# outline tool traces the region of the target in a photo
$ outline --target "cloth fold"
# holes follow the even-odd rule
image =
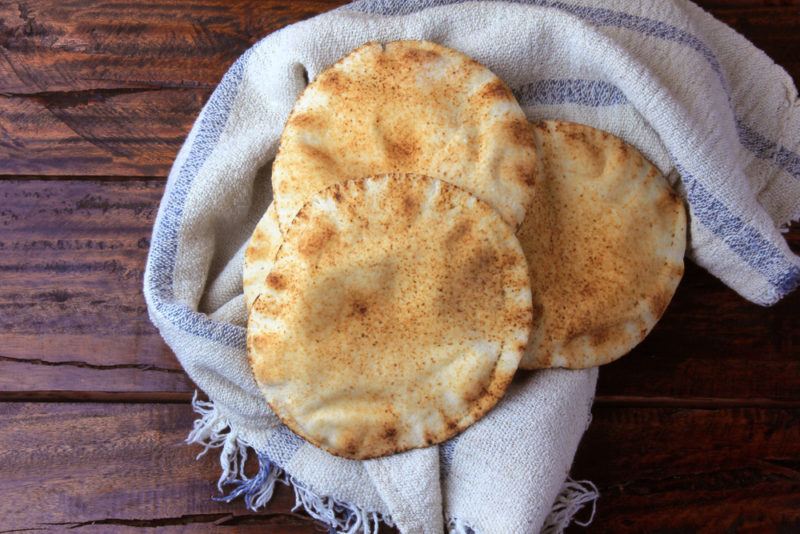
[[[514,89],[528,117],[571,120],[611,131],[637,147],[670,178],[685,199],[690,213],[689,256],[744,297],[763,305],[773,304],[800,284],[800,260],[788,248],[779,229],[800,215],[800,106],[791,77],[743,38],[687,0],[641,1],[535,0],[500,2],[462,2],[451,0],[362,0],[268,35],[234,63],[202,111],[173,165],[153,232],[143,287],[151,318],[194,382],[209,396],[190,440],[221,449],[222,484],[254,506],[267,502],[276,483],[292,484],[300,507],[341,532],[373,531],[378,522],[395,522],[403,532],[512,532],[560,531],[594,492],[567,479],[569,468],[588,420],[597,377],[597,370],[520,373],[505,398],[485,418],[443,445],[364,463],[336,458],[310,445],[281,425],[262,399],[249,368],[244,348],[246,315],[241,286],[242,248],[271,198],[270,167],[287,114],[308,80],[352,49],[370,40],[427,39],[458,49],[488,66]],[[261,467],[257,476],[248,478],[241,466],[249,447],[255,449]]]

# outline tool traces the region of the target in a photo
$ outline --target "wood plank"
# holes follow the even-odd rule
[[[591,532],[796,532],[800,523],[800,409],[734,409],[714,410],[612,407],[594,406],[594,419],[580,446],[572,472],[573,477],[592,479],[598,486],[602,496],[598,503],[598,513]]]
[[[126,89],[40,95],[33,97],[0,97],[0,175],[160,176],[165,178],[184,139],[211,90],[207,89],[184,89],[130,90]]]
[[[150,234],[164,184],[156,180],[0,180],[0,229],[0,392],[41,392],[42,397],[79,399],[68,392],[189,392],[194,388],[149,321],[140,289]],[[661,403],[680,398],[715,399],[746,403],[756,400],[800,401],[800,363],[796,357],[800,341],[800,293],[796,293],[774,308],[762,308],[748,303],[702,270],[690,265],[673,303],[652,334],[633,353],[601,370],[598,395],[602,397],[661,398]],[[788,235],[793,247],[800,248],[800,225]]]
[[[113,0],[88,6],[83,0],[67,0],[55,3],[44,0],[0,4],[0,48],[4,57],[0,64],[0,92],[22,94],[34,92],[69,91],[126,87],[209,87],[215,84],[229,64],[248,47],[260,38],[288,24],[344,4],[344,0],[306,0],[302,2],[238,0],[174,0],[149,3],[146,7],[124,0]],[[789,48],[782,46],[783,38],[792,39],[800,17],[797,0],[764,2],[704,0],[701,5],[736,28],[778,60],[785,58],[796,63]]]
[[[764,308],[747,302],[706,272],[689,262],[685,276],[667,312],[648,337],[627,356],[601,369],[598,387],[598,396],[615,396],[712,397],[738,399],[800,400],[800,361],[797,357],[800,346],[800,292],[795,292],[774,307]]]
[[[800,0],[697,0],[695,3],[707,10],[714,12],[721,12],[727,10],[739,10],[769,7],[785,8],[788,10],[795,10],[800,9]]]
[[[68,0],[56,3],[40,0],[0,5],[0,175],[166,176],[176,153],[209,94],[235,58],[262,37],[286,25],[338,6],[343,2],[326,0],[295,2],[240,0],[172,0],[144,5],[122,0],[113,0],[89,5],[83,0]]]
[[[237,57],[259,39],[289,24],[335,7],[345,2],[333,0],[278,1],[274,0],[164,0],[142,4],[125,0],[107,0],[103,2],[30,0],[23,2],[2,2],[0,9],[0,93],[23,94],[121,88],[212,87]]]
[[[601,486],[609,488],[627,481],[658,480],[718,471],[735,470],[755,467],[760,461],[787,465],[800,459],[800,408],[735,408],[713,409],[609,406],[599,405],[592,408],[593,417],[592,422],[579,448],[573,472],[577,476],[590,478]]]
[[[151,232],[163,186],[162,181],[0,181],[0,279],[0,391],[51,390],[108,391],[190,391],[192,385],[148,318],[141,290],[144,267]]]
[[[225,532],[313,532],[315,526],[309,517],[288,512],[295,501],[293,493],[281,485],[267,510],[258,514],[246,511],[241,503],[229,505],[212,501],[219,472],[218,456],[213,452],[195,462],[195,456],[202,449],[182,444],[195,416],[188,405],[0,403],[0,530],[6,532],[18,529],[74,530],[80,532],[141,531],[141,527],[159,527],[172,532],[191,530],[207,531],[215,526],[226,526]]]
[[[604,488],[595,519],[588,531],[592,533],[611,533],[615,534],[667,532],[671,533],[770,532],[794,533],[800,531],[800,518],[796,512],[800,503],[796,475],[787,474],[783,469],[767,466],[762,468],[737,470],[718,473],[676,477],[670,480],[637,484],[629,483],[620,488]],[[574,526],[567,531],[572,533],[587,532],[582,527]],[[584,522],[589,512],[584,509],[577,517]]]
[[[602,371],[595,421],[581,447],[574,475],[597,480],[603,495],[592,532],[693,531],[800,531],[800,453],[798,449],[798,294],[770,311],[748,305],[700,270],[691,268],[663,323],[635,353]],[[287,15],[263,13],[280,2],[177,1],[148,5],[153,14],[130,2],[111,1],[85,9],[85,2],[66,0],[58,5],[43,1],[0,5],[0,84],[23,96],[0,97],[0,174],[164,176],[181,141],[209,91],[230,62],[270,25],[306,6],[339,2],[285,2]],[[134,180],[138,193],[111,188],[108,181],[88,182],[85,188],[68,181],[66,189],[51,189],[46,200],[0,200],[0,355],[0,381],[0,394],[55,398],[181,401],[192,387],[147,320],[138,291],[150,225],[161,189],[144,192],[152,183]],[[288,512],[293,499],[282,487],[267,514],[249,514],[242,507],[210,503],[217,466],[213,455],[194,464],[190,448],[179,445],[193,419],[186,405],[48,404],[0,403],[0,530],[54,522],[41,528],[102,532],[138,532],[149,526],[165,532],[208,531],[224,525],[226,532],[310,532],[320,525]],[[741,31],[798,78],[800,66],[796,53],[799,2],[795,0],[706,0],[700,3]],[[121,246],[95,247],[78,243],[115,240]],[[21,58],[14,73],[5,57],[12,52]],[[687,409],[687,405],[732,406],[723,410]],[[150,210],[132,207],[128,199],[141,197]],[[33,182],[33,193],[57,182]],[[87,195],[100,197],[101,203],[79,202]],[[672,403],[685,407],[669,409],[652,406]],[[37,267],[28,273],[16,270],[19,265]],[[800,232],[794,231],[790,240],[800,243]],[[94,15],[82,19],[78,7]]]
[[[272,532],[311,532],[314,525],[300,514],[288,515],[294,497],[281,487],[265,514],[246,513],[241,503],[229,505],[211,502],[218,466],[213,453],[195,463],[197,449],[181,444],[194,416],[187,405],[120,404],[0,403],[0,512],[4,530],[53,527],[100,532],[159,526],[171,531],[206,530],[213,525],[238,525],[233,532],[268,526]],[[602,494],[593,532],[626,532],[657,531],[667,525],[687,531],[702,531],[703,527],[739,525],[740,531],[756,529],[793,531],[800,523],[800,409],[736,409],[714,410],[613,407],[594,407],[594,420],[580,447],[572,476],[594,479]]]
[[[205,533],[238,534],[262,534],[266,532],[270,534],[323,534],[331,532],[320,523],[312,522],[308,519],[298,520],[293,525],[291,513],[285,513],[279,519],[277,513],[273,519],[267,520],[260,517],[254,518],[249,516],[229,518],[224,516],[217,520],[207,516],[187,517],[179,523],[146,522],[104,523],[88,525],[82,525],[73,530],[80,534],[106,534],[110,533],[119,534],[125,534],[157,532],[159,534],[175,534],[191,532]],[[381,534],[392,530],[380,530]]]
[[[191,87],[215,85],[226,68],[236,57],[260,38],[286,25],[344,4],[344,0],[306,0],[302,2],[238,0],[174,0],[148,3],[146,7],[124,0],[112,0],[87,6],[83,0],[67,0],[55,3],[44,0],[31,0],[18,3],[7,2],[0,6],[0,46],[5,60],[0,62],[0,92],[22,94],[34,92],[69,91],[126,87]],[[776,54],[791,60],[791,49],[779,46],[778,39],[791,38],[800,16],[797,0],[764,2],[749,0],[720,1],[706,0],[698,2],[713,14],[731,24],[761,47],[771,47]]]
[[[240,0],[175,0],[142,6],[123,0],[112,0],[87,7],[83,0],[69,0],[54,4],[42,1],[0,4],[0,137],[0,175],[165,176],[181,144],[208,95],[232,61],[261,36],[287,24],[342,4],[339,0],[292,2]],[[796,28],[800,23],[800,11],[793,4],[759,7],[744,5],[735,9],[708,1],[711,12],[743,33],[800,81],[800,61],[795,53],[798,43]]]

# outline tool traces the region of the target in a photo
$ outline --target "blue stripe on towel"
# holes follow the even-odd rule
[[[253,49],[246,51],[230,68],[212,94],[202,113],[196,135],[177,177],[165,194],[166,204],[161,222],[155,227],[150,254],[149,285],[156,309],[181,329],[192,334],[233,347],[245,347],[245,329],[234,325],[212,321],[204,314],[199,313],[174,300],[174,272],[176,261],[179,229],[182,223],[183,209],[193,181],[202,166],[215,147],[226,124],[244,74],[245,65]]]
[[[575,104],[596,107],[627,104],[628,100],[618,87],[610,83],[598,80],[570,79],[548,79],[526,84],[514,92],[520,102],[524,106]]]
[[[270,435],[264,449],[269,451],[273,462],[278,465],[285,467],[300,448],[306,442],[284,425],[279,425]]]
[[[721,201],[713,196],[703,183],[697,179],[677,162],[676,167],[686,187],[688,200],[694,216],[707,228],[717,236],[752,268],[761,274],[777,291],[782,296],[792,291],[800,285],[800,268],[792,263],[768,240],[734,213]]]
[[[729,102],[731,98],[730,88],[719,61],[711,49],[698,37],[678,27],[656,20],[606,8],[576,5],[561,1],[547,0],[507,0],[512,2],[561,10],[600,27],[604,26],[622,28],[660,39],[675,42],[688,47],[703,56],[718,77]],[[761,159],[771,160],[773,164],[800,180],[800,155],[763,137],[737,118],[740,139],[743,146]],[[358,0],[345,8],[371,13],[387,15],[396,15],[409,14],[430,7],[461,3],[468,0]],[[762,149],[764,142],[772,148]]]
[[[741,144],[749,150],[757,157],[761,159],[771,160],[773,164],[790,174],[795,178],[800,179],[800,155],[791,151],[775,142],[768,139],[754,130],[745,123],[741,119],[737,118],[737,130]]]
[[[774,286],[780,296],[786,295],[800,285],[800,268],[793,264],[768,240],[737,216],[708,190],[702,181],[698,180],[672,157],[673,161],[686,186],[688,199],[693,215],[707,228],[724,242],[752,268],[758,272]],[[628,102],[623,92],[614,85],[603,81],[574,79],[549,79],[528,84],[515,92],[523,105],[553,105],[574,104],[595,107],[623,104]],[[750,149],[757,156],[765,159],[786,158],[786,164],[795,166],[795,172],[800,172],[800,158],[788,156],[787,151],[745,127],[739,120],[739,133],[742,144]]]
[[[575,79],[546,79],[527,84],[514,91],[522,106],[577,104],[585,106],[598,107],[629,104],[628,100],[620,88],[608,82],[597,80]],[[794,177],[800,179],[800,155],[796,154],[761,135],[750,127],[741,118],[736,118],[737,133],[741,144],[758,158],[768,160]]]
[[[252,48],[239,58],[225,75],[204,109],[196,137],[168,195],[163,218],[154,231],[149,284],[156,309],[184,331],[230,346],[244,347],[246,330],[238,326],[215,322],[174,300],[173,279],[177,249],[178,230],[182,221],[183,208],[194,178],[214,148],[224,128],[244,73],[244,68]],[[708,223],[703,222],[784,295],[798,284],[798,270],[754,229],[736,217],[695,180],[689,178],[695,185],[690,201],[694,211],[699,212],[696,203],[705,202]],[[717,59],[703,42],[685,31],[662,22],[601,8],[595,8],[545,0],[526,0],[525,3],[560,9],[599,25],[610,25],[627,28],[655,37],[679,42],[696,50],[708,60],[715,72],[721,72]],[[623,103],[624,93],[607,82],[571,80],[565,82],[549,80],[519,90],[523,93],[530,90],[533,101],[554,104],[560,98],[566,103],[589,105],[611,105]],[[760,157],[771,160],[795,176],[800,175],[800,156],[770,141],[740,122],[739,130],[742,143]],[[354,4],[350,8],[389,14],[409,13],[425,7],[454,3],[461,0],[431,0],[403,2],[365,0]],[[722,219],[713,215],[715,207],[721,206],[732,219]],[[718,233],[736,231],[734,237]]]
[[[454,457],[456,445],[463,434],[459,434],[439,445],[440,468],[446,473],[450,471]]]
[[[606,8],[571,4],[567,2],[551,0],[506,0],[512,3],[517,3],[555,9],[565,12],[599,26],[623,28],[661,39],[676,42],[689,47],[701,54],[710,64],[712,69],[720,78],[722,84],[729,94],[728,84],[725,78],[719,61],[709,47],[698,37],[680,28],[661,21]],[[426,8],[462,3],[469,0],[360,0],[347,5],[346,9],[385,15],[401,15],[410,14]]]

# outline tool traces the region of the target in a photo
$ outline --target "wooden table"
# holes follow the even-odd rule
[[[140,289],[151,229],[171,162],[206,98],[232,61],[258,38],[290,23],[338,5],[341,1],[175,0],[141,4],[124,0],[2,1],[0,11],[0,363],[0,532],[75,528],[79,532],[137,531],[158,525],[164,532],[205,531],[224,525],[227,531],[313,532],[321,527],[304,515],[289,512],[294,496],[282,487],[267,510],[257,514],[211,501],[219,466],[214,453],[196,462],[197,449],[181,445],[195,418],[188,403],[194,387],[149,322]],[[769,310],[748,303],[691,264],[672,305],[654,332],[630,356],[601,370],[593,423],[581,446],[572,475],[596,481],[602,493],[593,532],[800,531],[800,292]],[[800,81],[800,0],[704,0],[700,3],[747,36]],[[795,251],[800,249],[800,227],[786,235]]]

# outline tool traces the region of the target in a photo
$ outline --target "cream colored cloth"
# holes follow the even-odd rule
[[[214,402],[196,404],[202,415],[190,439],[221,448],[224,482],[253,507],[266,503],[277,480],[293,484],[300,506],[341,531],[362,532],[379,520],[394,521],[403,532],[442,532],[445,527],[463,532],[518,533],[560,529],[583,498],[560,498],[552,514],[550,509],[564,485],[578,443],[586,427],[597,376],[596,370],[521,373],[506,397],[487,417],[444,445],[367,462],[340,460],[306,443],[278,423],[261,398],[244,354],[245,312],[241,283],[243,246],[270,199],[269,174],[284,121],[307,80],[365,41],[421,37],[458,49],[484,63],[514,88],[529,118],[562,118],[606,129],[635,145],[680,187],[691,211],[690,256],[743,296],[761,304],[773,304],[799,284],[800,263],[781,237],[779,227],[800,214],[800,109],[790,77],[739,35],[687,1],[639,2],[635,0],[487,2],[365,0],[294,25],[268,36],[239,59],[231,68],[203,110],[174,164],[155,226],[145,279],[145,294],[152,319],[193,380]],[[241,469],[246,444],[255,448],[262,464],[258,476],[248,478]]]

